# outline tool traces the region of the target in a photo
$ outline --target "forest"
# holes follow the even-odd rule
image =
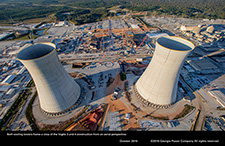
[[[9,24],[19,22],[30,19],[41,18],[46,18],[54,14],[54,19],[59,20],[66,19],[77,24],[81,24],[91,22],[95,22],[106,18],[109,16],[114,16],[115,14],[109,12],[109,8],[120,5],[120,8],[125,9],[130,11],[128,12],[134,12],[147,11],[149,15],[159,16],[164,15],[171,15],[179,17],[192,18],[197,18],[220,19],[225,19],[225,0],[0,0],[0,24]],[[64,15],[65,12],[70,12],[70,15]]]

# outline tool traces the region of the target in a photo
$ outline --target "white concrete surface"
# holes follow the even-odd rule
[[[17,57],[24,65],[30,73],[35,83],[38,93],[40,105],[43,110],[48,113],[57,113],[64,112],[74,104],[77,100],[80,95],[80,86],[70,77],[61,64],[58,58],[57,52],[55,50],[55,45],[51,43],[43,43],[39,44],[35,44],[22,50],[18,53]]]
[[[154,55],[150,63],[143,74],[142,75],[139,79],[136,84],[136,88],[139,94],[146,100],[154,104],[163,105],[168,105],[172,103],[176,100],[177,93],[177,89],[179,76],[179,72],[185,58],[192,49],[194,49],[194,44],[182,38],[168,36],[170,37],[162,37],[158,39],[156,43],[156,47]]]

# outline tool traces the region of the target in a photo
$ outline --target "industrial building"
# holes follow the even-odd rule
[[[9,75],[0,83],[3,85],[7,85],[11,83],[16,77],[16,75]]]
[[[189,60],[188,62],[192,68],[193,67],[197,72],[198,73],[206,74],[215,73],[220,73],[221,71],[217,66],[207,59],[201,59],[199,60]]]
[[[181,25],[180,30],[183,31],[192,31],[196,29],[196,28],[200,26],[193,26]]]
[[[57,53],[55,49],[55,45],[51,43],[39,43],[23,49],[18,53],[17,57],[24,65],[27,69],[31,75],[35,83],[37,90],[41,109],[48,115],[55,116],[61,115],[71,110],[75,106],[77,101],[80,96],[80,91],[81,91],[80,87],[69,75],[65,70],[61,64],[58,57]]]
[[[183,63],[185,58],[190,51],[194,49],[194,44],[185,39],[178,37],[174,37],[169,36],[163,37],[157,39],[155,51],[154,55],[150,63],[144,72],[135,85],[135,91],[138,96],[146,105],[151,106],[158,108],[167,108],[176,101],[178,84],[179,76],[180,69]]]
[[[223,107],[225,107],[225,98],[224,89],[214,89],[210,91],[207,92],[211,95],[211,96],[215,98],[218,103]]]

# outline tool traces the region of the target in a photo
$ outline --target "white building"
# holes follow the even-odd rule
[[[56,22],[54,26],[59,27],[61,27],[65,25],[65,22],[63,21],[61,21],[57,23]]]
[[[135,24],[131,24],[131,27],[134,29],[138,29],[139,27],[139,26]]]
[[[192,31],[198,27],[199,26],[193,26],[181,25],[180,30],[185,32],[188,31]]]

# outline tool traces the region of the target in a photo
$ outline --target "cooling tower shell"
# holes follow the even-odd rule
[[[173,37],[169,36],[167,37],[162,37],[158,39],[157,38],[155,51],[152,59],[150,63],[144,72],[135,85],[135,92],[151,105],[159,107],[168,106],[175,102],[177,95],[177,90],[179,75],[180,70],[185,58],[191,50],[195,47],[193,43],[189,41],[179,37]]]
[[[43,111],[48,114],[53,115],[58,115],[66,112],[70,110],[78,99],[80,95],[81,90],[79,85],[71,78],[62,65],[59,60],[57,53],[55,49],[55,45],[51,43],[39,43],[23,49],[17,55],[18,60],[22,62],[27,69],[31,75],[35,83],[38,94],[40,106]]]

